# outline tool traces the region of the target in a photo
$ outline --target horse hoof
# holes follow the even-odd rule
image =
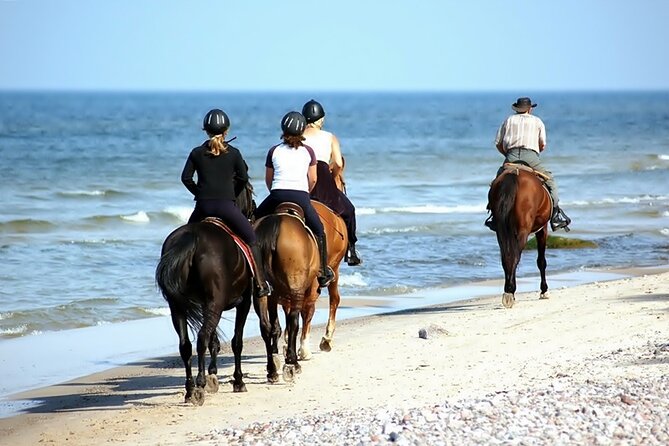
[[[331,346],[331,342],[324,337],[323,337],[320,343],[319,347],[321,351],[330,352],[332,348]]]
[[[204,402],[205,398],[205,393],[204,389],[198,387],[194,389],[192,394],[191,396],[186,398],[186,402],[190,403],[197,406],[202,406]]]
[[[283,368],[283,378],[285,382],[292,382],[294,381],[295,373],[295,366],[287,364],[285,364]]]
[[[216,375],[215,374],[211,374],[206,376],[206,383],[204,389],[207,393],[217,393],[219,389],[219,381]]]
[[[247,392],[247,389],[244,383],[243,382],[239,384],[233,383],[233,391],[234,393],[238,393]]]
[[[267,377],[268,383],[273,384],[277,383],[279,381],[279,377],[277,373],[273,373],[275,374],[268,374]]]
[[[312,355],[313,356],[311,352],[307,350],[302,349],[298,352],[298,356],[299,360],[304,360],[306,361],[312,359]]]
[[[546,300],[550,298],[549,293],[547,292],[543,293],[541,293],[539,299],[542,300]]]
[[[512,308],[515,302],[515,299],[514,294],[510,293],[503,293],[502,303],[505,308]]]

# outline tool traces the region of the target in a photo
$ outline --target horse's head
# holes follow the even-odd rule
[[[253,186],[249,180],[243,189],[236,198],[236,204],[247,219],[253,220],[254,216],[253,215],[256,208],[256,204],[254,198],[254,193]]]

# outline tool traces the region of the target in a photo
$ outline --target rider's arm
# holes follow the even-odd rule
[[[310,165],[308,171],[307,178],[308,176],[308,187],[310,193],[317,181],[317,170],[316,165]]]
[[[505,156],[506,154],[503,145],[505,126],[506,120],[500,127],[496,135],[495,141],[495,145],[497,149],[501,154]]]
[[[271,167],[266,167],[265,180],[266,185],[269,191],[270,190],[271,192],[271,186],[273,181],[274,173],[274,169]]]
[[[194,163],[192,159],[192,152],[188,158],[183,168],[181,176],[181,180],[185,187],[195,196],[197,196],[198,189],[193,177],[196,171]]]
[[[544,149],[546,145],[546,133],[545,126],[543,123],[540,125],[539,132],[539,138],[538,145],[541,153]]]
[[[339,141],[333,133],[332,137],[331,148],[331,152],[330,169],[335,176],[343,167],[343,163],[341,151]]]

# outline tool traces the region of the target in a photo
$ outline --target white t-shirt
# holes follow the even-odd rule
[[[318,161],[322,161],[328,164],[330,163],[332,143],[333,135],[329,131],[320,130],[315,133],[304,134],[305,138],[304,144],[310,146],[313,150]]]
[[[528,113],[519,113],[508,117],[500,127],[495,140],[495,146],[501,142],[505,151],[510,149],[519,148],[524,148],[533,150],[540,153],[540,144],[545,146],[546,142],[546,133],[545,126],[541,119]]]
[[[282,143],[271,148],[268,153],[266,160],[266,167],[273,168],[274,173],[271,190],[279,189],[294,190],[309,192],[308,183],[308,170],[310,166],[316,165],[317,161],[313,150],[310,146],[303,145],[296,149]]]

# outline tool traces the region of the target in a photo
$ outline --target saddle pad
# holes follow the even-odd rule
[[[203,222],[212,224],[218,227],[226,232],[230,235],[233,240],[241,250],[251,270],[252,276],[256,276],[256,267],[250,247],[237,235],[220,219],[216,217],[206,217]]]

